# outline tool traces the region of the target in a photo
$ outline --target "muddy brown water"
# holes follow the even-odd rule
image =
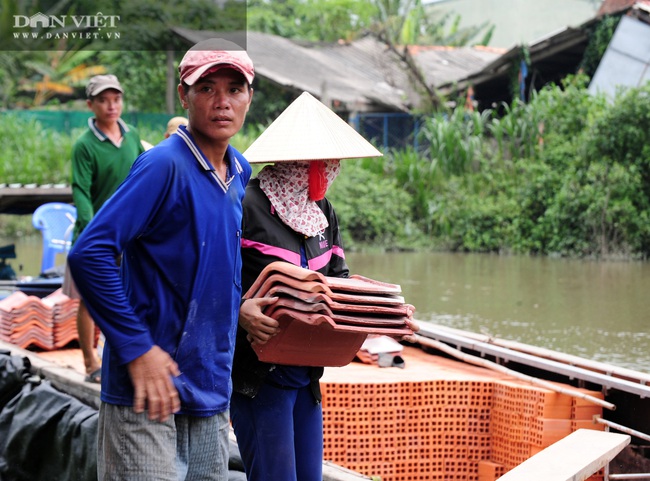
[[[434,323],[525,343],[645,372],[650,372],[650,262],[606,262],[515,256],[437,253],[347,253],[347,259],[351,272],[400,285],[406,302],[416,306],[416,318],[421,321]],[[41,249],[39,237],[1,243],[15,242],[17,259],[8,260],[19,275],[36,275],[40,269]],[[58,262],[64,262],[64,257],[59,255]]]
[[[400,284],[406,301],[416,306],[416,319],[521,342],[645,372],[650,372],[650,262],[605,262],[544,258],[471,254],[426,253],[364,254],[351,253],[346,256],[352,271],[370,277]]]

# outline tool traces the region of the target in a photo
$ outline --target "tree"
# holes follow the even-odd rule
[[[369,32],[380,33],[392,43],[396,45],[450,45],[457,46],[471,44],[475,38],[483,33],[483,37],[474,44],[488,44],[490,30],[487,23],[479,26],[459,28],[460,17],[449,14],[442,15],[434,6],[423,5],[420,0],[249,0],[247,11],[247,27],[251,30],[285,37],[317,42],[322,41],[331,42],[340,40],[351,41]]]
[[[247,27],[251,30],[280,36],[286,38],[292,38],[316,42],[334,42],[339,40],[350,41],[367,31],[370,27],[377,15],[376,6],[369,0],[282,0],[277,1],[263,0],[252,0],[248,2],[247,15]],[[325,24],[329,28],[322,28]]]
[[[56,2],[40,1],[25,2],[18,0],[0,0],[0,106],[4,108],[10,108],[16,105],[29,105],[31,100],[21,95],[20,87],[32,72],[27,72],[23,64],[30,59],[44,59],[44,52],[40,51],[30,52],[24,51],[24,45],[14,39],[14,25],[16,16],[29,16],[37,12],[41,12],[50,15],[58,14],[66,8],[69,2],[68,0],[61,0]]]
[[[87,81],[92,76],[105,73],[106,69],[101,65],[91,65],[87,62],[96,56],[96,52],[87,50],[57,50],[44,52],[44,57],[25,61],[23,65],[34,73],[31,79],[23,79],[20,88],[26,92],[33,92],[34,96],[31,107],[39,107],[44,105],[53,98],[74,98],[76,90],[84,88]]]
[[[5,48],[12,38],[11,33],[15,14],[29,17],[38,12],[68,19],[64,30],[48,30],[48,33],[70,33],[69,25],[74,31],[72,18],[95,18],[101,15],[110,16],[116,20],[115,36],[88,35],[88,39],[54,43],[39,44],[40,51],[22,51],[0,52],[0,100],[4,107],[41,107],[56,98],[74,97],[76,88],[84,84],[88,76],[107,71],[117,74],[129,94],[130,106],[146,111],[176,113],[178,106],[176,99],[177,74],[175,68],[189,45],[171,30],[175,27],[223,32],[231,29],[245,31],[245,2],[234,0],[219,2],[212,0],[191,0],[169,4],[162,8],[159,2],[151,0],[128,1],[124,0],[49,0],[22,2],[15,0],[0,0],[0,41]],[[91,28],[90,34],[98,32]]]

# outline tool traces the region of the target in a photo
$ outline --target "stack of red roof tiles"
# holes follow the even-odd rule
[[[35,347],[47,350],[54,350],[59,349],[78,339],[76,324],[76,318],[79,301],[71,299],[62,293],[60,289],[42,299],[17,291],[0,301],[0,339],[22,348]]]
[[[381,334],[398,337],[413,333],[407,324],[408,310],[414,308],[404,303],[400,286],[370,279],[356,274],[348,278],[328,277],[314,271],[283,262],[273,262],[265,268],[246,294],[245,298],[278,297],[278,301],[265,309],[265,314],[279,321],[281,332],[262,345],[253,345],[260,360],[272,363],[311,366],[341,366],[350,363],[369,334]]]

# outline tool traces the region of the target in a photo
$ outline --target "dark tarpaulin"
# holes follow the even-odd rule
[[[56,390],[46,380],[38,383],[27,382],[19,393],[0,412],[0,476],[3,481],[51,481],[66,480],[93,481],[97,479],[96,470],[96,456],[97,411],[72,397]]]
[[[29,359],[18,356],[12,356],[9,351],[4,350],[0,350],[0,412],[10,400],[19,393],[26,380],[29,375],[29,370],[31,366]]]

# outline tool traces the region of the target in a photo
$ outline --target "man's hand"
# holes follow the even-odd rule
[[[278,296],[268,298],[255,298],[245,300],[240,309],[239,318],[239,323],[243,329],[247,331],[247,340],[253,344],[263,344],[279,332],[279,322],[272,318],[263,314],[262,310],[267,306],[274,304],[278,300]]]
[[[178,366],[169,355],[158,346],[154,346],[146,353],[130,362],[127,367],[134,387],[134,412],[141,413],[147,408],[149,415],[149,419],[162,422],[166,421],[170,415],[180,410],[180,402],[178,393],[171,378],[181,375]]]

